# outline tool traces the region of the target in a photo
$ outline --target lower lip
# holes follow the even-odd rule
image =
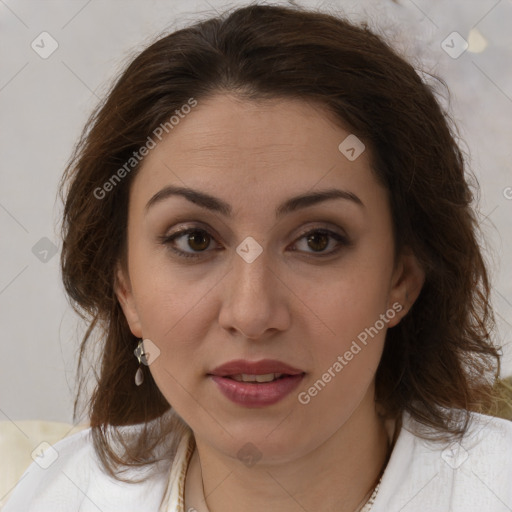
[[[271,405],[280,401],[298,387],[304,376],[304,373],[292,376],[285,377],[266,383],[252,383],[240,382],[230,378],[210,375],[211,379],[216,383],[223,395],[235,403],[247,407],[261,407]]]

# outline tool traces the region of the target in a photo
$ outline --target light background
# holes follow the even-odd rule
[[[115,76],[133,56],[160,35],[244,2],[154,0],[150,1],[92,0],[44,1],[0,0],[0,31],[2,38],[0,61],[1,162],[0,181],[0,313],[1,336],[0,371],[0,420],[38,419],[71,422],[75,382],[77,349],[84,328],[67,302],[60,279],[59,256],[61,242],[58,237],[61,207],[56,195],[58,181],[86,119]],[[296,3],[336,13],[343,9],[353,20],[368,19],[373,27],[380,27],[404,55],[446,80],[452,94],[448,105],[463,138],[462,148],[470,154],[468,163],[480,182],[482,194],[477,209],[488,241],[486,253],[492,262],[493,296],[499,326],[497,336],[501,343],[508,343],[512,333],[512,174],[511,170],[512,102],[512,2],[508,0],[407,0],[349,1],[315,2],[303,0]],[[59,43],[56,51],[44,60],[30,47],[45,30]],[[456,46],[454,30],[469,42],[469,48],[457,58],[450,57],[440,45]],[[512,346],[505,346],[504,374],[512,374]],[[44,236],[56,247],[56,255],[41,253],[48,241],[39,242]]]

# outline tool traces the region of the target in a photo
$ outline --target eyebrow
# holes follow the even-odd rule
[[[180,196],[197,205],[208,210],[219,213],[230,218],[232,214],[232,207],[224,201],[216,197],[200,191],[184,187],[179,187],[170,185],[162,189],[153,195],[146,205],[145,209],[146,213],[153,206],[172,196]],[[328,200],[339,199],[348,200],[364,208],[364,205],[360,198],[353,193],[349,191],[332,188],[299,195],[288,199],[276,208],[275,215],[277,219],[287,214]]]

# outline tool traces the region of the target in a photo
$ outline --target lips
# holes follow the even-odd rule
[[[234,360],[219,366],[206,375],[213,381],[222,395],[237,405],[245,407],[266,407],[277,403],[282,400],[298,387],[306,374],[305,372],[282,362],[275,360],[265,359],[260,361]]]
[[[207,378],[211,379],[223,396],[239,406],[253,408],[270,406],[276,404],[292,393],[300,384],[304,378],[304,374],[297,374],[299,375],[287,376],[270,382],[262,383],[257,383],[239,382],[229,377],[223,377],[211,375]]]
[[[219,366],[207,374],[222,377],[231,377],[244,374],[251,375],[282,374],[286,376],[293,376],[306,373],[305,372],[277,360],[265,359],[259,361],[237,360],[233,360]]]

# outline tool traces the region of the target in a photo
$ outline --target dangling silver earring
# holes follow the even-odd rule
[[[139,366],[135,375],[135,385],[139,386],[144,382],[144,376],[143,371],[141,366],[143,359],[145,356],[143,344],[143,339],[140,339],[134,353],[138,360]]]

